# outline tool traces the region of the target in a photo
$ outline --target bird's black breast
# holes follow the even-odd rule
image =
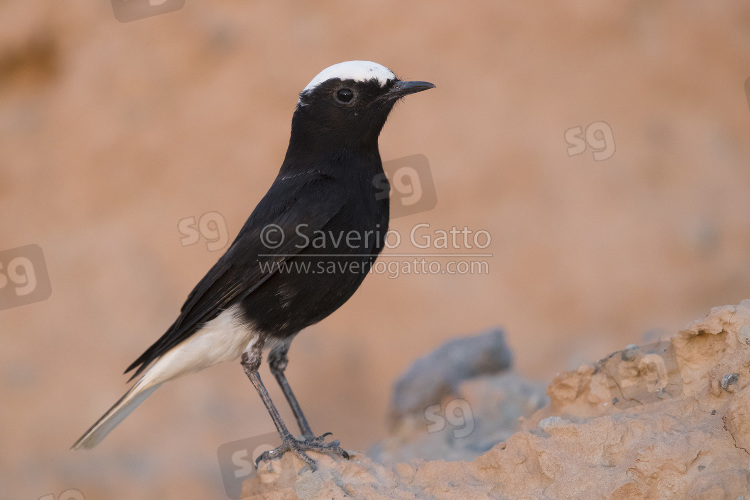
[[[273,199],[275,190],[289,192],[286,182],[305,183],[318,176],[325,176],[329,183],[326,192],[318,195],[338,201],[340,207],[326,223],[318,227],[307,225],[304,205],[296,208],[300,213],[289,217],[300,222],[294,230],[299,236],[298,243],[305,246],[302,250],[277,265],[272,276],[260,287],[239,301],[244,315],[254,328],[278,338],[287,337],[325,318],[345,303],[359,287],[384,245],[388,226],[388,198],[382,194],[382,183],[377,190],[373,179],[383,171],[379,156],[369,158],[351,159],[338,166],[334,171],[305,173],[296,177],[291,173],[286,180],[281,173],[268,195]],[[304,194],[305,187],[294,187]]]

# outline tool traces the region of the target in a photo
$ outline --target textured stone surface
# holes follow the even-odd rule
[[[750,492],[750,348],[739,333],[750,326],[750,300],[734,306],[715,307],[705,318],[693,322],[668,341],[642,346],[629,346],[595,363],[558,375],[546,389],[551,402],[524,422],[524,428],[472,461],[419,460],[381,465],[360,454],[348,461],[315,455],[320,465],[319,471],[295,473],[303,466],[295,457],[286,456],[281,461],[264,464],[257,477],[245,483],[244,497],[320,499],[359,498],[390,499],[425,498],[445,499],[534,498],[588,498],[629,499],[666,498],[737,499]],[[721,386],[721,379],[727,374],[738,374],[730,392]]]

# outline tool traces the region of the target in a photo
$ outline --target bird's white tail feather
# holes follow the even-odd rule
[[[80,438],[76,441],[72,447],[74,449],[90,449],[94,447],[103,439],[123,420],[155,390],[162,384],[158,384],[149,386],[141,379],[116,403]]]
[[[244,350],[249,349],[258,340],[258,333],[241,320],[239,306],[234,305],[224,311],[184,341],[160,356],[133,387],[73,445],[73,449],[89,449],[94,447],[156,389],[163,383],[174,378],[203,369],[214,364],[238,358]],[[270,341],[265,347],[271,347]]]

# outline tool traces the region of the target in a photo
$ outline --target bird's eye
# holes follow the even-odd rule
[[[344,104],[348,104],[352,101],[354,97],[354,93],[351,89],[347,88],[342,88],[337,90],[335,94],[335,99],[339,102]]]

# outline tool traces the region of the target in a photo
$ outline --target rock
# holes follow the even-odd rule
[[[393,463],[415,459],[436,460],[472,460],[521,429],[521,418],[532,414],[548,402],[543,384],[526,380],[513,372],[467,380],[458,387],[454,396],[425,408],[421,415],[411,415],[403,418],[394,427],[390,436],[374,446],[368,454],[373,460],[383,463]]]
[[[742,328],[750,328],[750,300],[736,305],[713,308],[707,317],[692,323],[667,341],[621,350],[597,362],[556,376],[547,389],[550,403],[523,422],[523,427],[473,460],[457,461],[411,459],[404,463],[384,465],[360,454],[348,461],[315,454],[320,470],[297,474],[303,465],[290,455],[261,469],[257,477],[244,483],[244,498],[277,498],[332,499],[347,498],[392,499],[433,498],[437,499],[570,498],[646,499],[650,498],[739,499],[750,492],[750,435],[750,347],[743,341]],[[510,374],[482,377],[458,386],[455,393],[485,397],[490,390],[517,386]],[[507,423],[493,404],[471,406],[474,420],[502,429]],[[424,431],[419,431],[417,441],[401,438],[410,455],[431,448],[412,444],[424,438]],[[730,385],[734,392],[722,389],[721,380],[728,374],[739,374]]]
[[[494,374],[510,368],[512,361],[512,355],[506,343],[503,331],[499,329],[492,329],[480,335],[448,341],[436,350],[413,363],[409,369],[395,384],[391,405],[391,422],[395,423],[409,415],[422,415],[427,407],[441,402],[444,398],[457,395],[459,386],[463,381],[485,374]]]
[[[520,429],[519,417],[531,415],[547,401],[542,384],[529,382],[515,374],[507,372],[512,363],[512,354],[505,341],[504,333],[498,328],[472,337],[451,340],[429,354],[415,361],[395,384],[389,421],[391,433],[390,437],[373,446],[369,453],[370,458],[381,463],[393,463],[415,459],[472,460]]]
[[[508,371],[513,359],[501,329],[495,329],[476,336],[449,341],[433,352],[415,361],[395,385],[390,414],[390,436],[371,448],[369,457],[380,463],[393,463],[416,459],[473,460],[520,429],[520,418],[532,414],[547,402],[543,386],[538,383],[530,382]]]
[[[746,387],[734,397],[729,405],[723,420],[727,431],[732,437],[736,446],[749,453],[750,453],[750,388]]]

